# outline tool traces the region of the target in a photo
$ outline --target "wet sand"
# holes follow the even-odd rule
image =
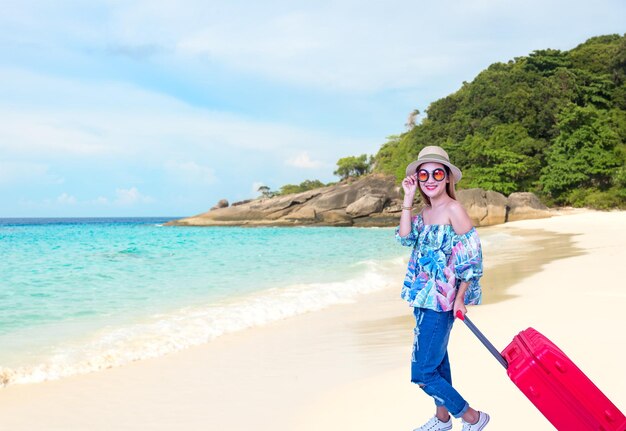
[[[489,247],[485,247],[483,258],[486,266],[481,282],[483,290],[483,304],[491,304],[517,297],[508,289],[527,277],[536,273],[549,263],[556,260],[577,256],[585,253],[584,249],[577,246],[574,241],[576,235],[571,233],[560,233],[539,229],[522,229],[511,227],[496,226],[480,229],[481,233],[490,230],[509,232],[512,235],[524,238],[526,243],[516,249],[508,249],[505,254],[493,252]]]
[[[432,414],[432,401],[409,381],[409,364],[413,322],[409,307],[398,298],[403,275],[401,270],[396,280],[389,280],[389,289],[363,297],[356,303],[337,306],[222,337],[208,344],[179,353],[97,373],[32,385],[16,385],[0,390],[0,429],[14,430],[207,430],[278,430],[413,429]],[[469,308],[472,318],[500,349],[519,331],[531,325],[551,337],[623,410],[626,406],[626,377],[621,358],[626,351],[626,315],[619,313],[626,308],[626,292],[617,272],[625,258],[623,245],[626,238],[626,213],[584,213],[520,222],[490,228],[528,239],[522,248],[492,257],[487,246],[484,260],[491,260],[483,280],[484,305]],[[492,413],[490,429],[548,430],[553,429],[513,385],[499,365],[462,324],[454,327],[450,348],[455,382],[471,403]],[[590,294],[586,288],[589,279],[597,286]]]

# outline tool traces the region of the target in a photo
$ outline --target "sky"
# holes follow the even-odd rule
[[[3,0],[0,18],[0,217],[188,216],[206,211],[221,199],[233,202],[256,197],[261,184],[273,190],[309,179],[335,181],[336,161],[342,157],[376,153],[389,136],[403,133],[408,114],[415,109],[424,112],[430,103],[453,92],[494,62],[505,62],[543,48],[569,50],[593,36],[626,32],[626,3],[622,0],[547,0],[333,1],[225,1],[207,0],[149,1]]]

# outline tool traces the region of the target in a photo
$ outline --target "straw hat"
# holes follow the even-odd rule
[[[425,146],[420,152],[416,161],[409,164],[406,169],[406,176],[414,174],[419,166],[424,163],[433,162],[443,164],[449,168],[455,184],[456,183],[461,180],[462,175],[461,170],[454,165],[449,161],[449,157],[446,151],[442,148],[438,146]]]

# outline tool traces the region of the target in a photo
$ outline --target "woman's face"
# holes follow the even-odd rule
[[[449,181],[444,165],[439,163],[429,162],[430,163],[425,163],[419,166],[417,170],[417,176],[422,191],[431,199],[435,198],[446,192],[446,185]]]

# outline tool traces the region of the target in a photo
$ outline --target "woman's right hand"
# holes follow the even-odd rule
[[[414,174],[406,177],[402,182],[402,186],[404,190],[405,196],[412,197],[410,198],[414,197],[417,190],[418,184],[417,175],[416,173]]]

